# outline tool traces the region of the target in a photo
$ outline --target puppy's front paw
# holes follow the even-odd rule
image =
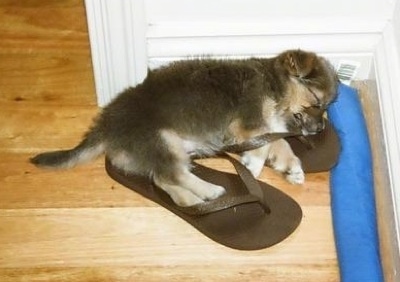
[[[286,177],[286,178],[290,183],[295,184],[303,184],[305,180],[305,176],[303,171],[300,166],[300,168],[293,169],[288,171]]]
[[[288,166],[286,172],[286,178],[290,183],[295,184],[303,184],[305,179],[305,176],[303,170],[301,166],[301,161],[295,156],[293,156],[288,163]]]
[[[265,160],[261,158],[254,156],[253,155],[244,153],[242,157],[241,158],[241,163],[251,172],[254,177],[258,177],[260,175],[265,163]]]
[[[300,160],[295,156],[294,155],[286,158],[278,157],[270,161],[271,166],[276,170],[281,172],[285,174],[286,176],[287,181],[293,184],[303,184],[305,179],[305,177],[304,173],[302,169]]]

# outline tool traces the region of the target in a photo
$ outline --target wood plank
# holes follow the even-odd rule
[[[103,160],[99,160],[91,164],[78,167],[74,169],[63,171],[56,171],[39,169],[28,163],[29,154],[1,154],[0,173],[0,184],[1,190],[0,209],[12,208],[16,209],[25,208],[31,208],[96,207],[153,206],[151,202],[123,187],[108,177],[104,169],[104,165]]]
[[[88,53],[89,49],[88,31],[85,12],[84,1],[80,0],[69,0],[55,1],[51,0],[31,1],[25,1],[1,0],[0,5],[0,44],[1,49],[23,50],[28,52],[34,50],[38,50],[42,49],[46,51],[61,49]]]
[[[380,247],[380,251],[385,280],[390,281],[395,281],[395,270],[396,266],[400,265],[399,252],[399,248],[397,240],[397,236],[395,212],[396,209],[393,198],[393,192],[391,189],[389,171],[385,145],[382,139],[384,135],[377,91],[376,83],[372,81],[358,81],[351,85],[357,88],[363,108],[371,145],[372,151],[375,193],[376,208]]]
[[[41,53],[34,50],[29,53],[15,52],[14,50],[13,53],[0,49],[0,71],[2,75],[0,77],[0,101],[3,102],[15,101],[21,103],[28,103],[32,107],[32,103],[44,102],[48,104],[53,104],[66,105],[70,104],[81,105],[96,105],[96,100],[94,85],[94,81],[91,62],[89,53],[71,55],[69,51],[60,50],[59,52],[47,52]]]
[[[1,153],[0,174],[0,182],[1,192],[0,209],[38,208],[77,207],[114,207],[137,206],[155,206],[152,203],[112,180],[105,172],[103,157],[91,163],[68,170],[46,170],[37,168],[27,162],[31,154]],[[303,206],[307,205],[320,206],[329,206],[329,194],[328,173],[311,174],[306,176],[306,183],[302,185],[291,185],[279,174],[266,167],[261,175],[260,180],[280,189],[293,197]],[[227,161],[220,159],[204,159],[202,163],[215,169],[233,173],[234,169]]]
[[[137,266],[133,265],[129,266],[97,267],[86,267],[28,268],[12,268],[0,269],[0,277],[1,281],[8,282],[27,281],[32,282],[41,281],[74,282],[91,281],[95,282],[122,281],[144,281],[149,282],[172,281],[180,282],[189,281],[209,281],[250,282],[257,281],[280,282],[296,281],[319,282],[337,282],[338,280],[336,267],[322,265],[281,265],[267,266],[235,265],[234,269],[230,265],[218,264],[220,265],[191,266],[188,272],[188,266]]]
[[[0,112],[0,151],[15,152],[36,152],[48,150],[53,150],[75,146],[89,127],[93,118],[97,115],[98,109],[96,106],[89,106],[63,105],[65,106],[34,103],[36,104],[12,102],[14,103],[4,103]]]
[[[46,101],[46,103],[73,104],[95,104],[96,100],[94,88],[93,70],[91,62],[89,40],[84,5],[82,0],[72,0],[56,1],[47,0],[43,1],[0,1],[0,73],[0,101],[22,101],[29,102]]]
[[[300,265],[316,267],[329,266],[335,273],[337,268],[330,222],[331,213],[329,207],[305,207],[303,221],[299,228],[286,241],[267,249],[249,252],[233,250],[215,243],[204,236],[184,221],[161,208],[138,207],[136,208],[111,208],[0,210],[0,269],[8,268],[67,267],[86,267],[134,265],[138,267],[157,266],[187,266],[187,274],[194,266],[221,265],[235,269],[239,266],[250,265],[257,268],[270,268],[281,265]]]

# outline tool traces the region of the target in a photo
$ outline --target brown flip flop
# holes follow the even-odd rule
[[[320,172],[329,170],[337,163],[339,154],[341,149],[339,138],[335,130],[329,121],[325,118],[325,127],[323,131],[314,135],[303,136],[300,131],[295,131],[283,133],[267,133],[253,138],[242,143],[230,145],[223,148],[224,151],[235,153],[240,153],[248,150],[252,150],[260,147],[264,145],[268,142],[283,138],[287,140],[296,156],[301,160],[303,171],[306,173]]]
[[[193,173],[204,180],[225,187],[227,193],[215,200],[189,207],[180,207],[173,202],[169,195],[156,186],[147,178],[135,175],[128,175],[114,166],[106,159],[106,170],[110,177],[141,195],[161,205],[186,221],[212,240],[228,247],[240,250],[257,250],[271,246],[280,242],[289,236],[298,226],[302,217],[301,207],[289,196],[277,189],[265,183],[256,180],[242,164],[226,154],[225,158],[231,161],[238,173],[237,175],[218,171],[194,163]]]
[[[327,171],[329,170],[337,163],[339,154],[341,149],[339,138],[333,127],[329,121],[325,119],[325,127],[323,131],[315,135],[286,137],[285,139],[287,140],[296,156],[299,157],[302,163],[302,167],[305,173],[309,173]]]

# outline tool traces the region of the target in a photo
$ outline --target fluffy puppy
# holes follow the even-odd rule
[[[69,168],[92,159],[104,153],[109,158],[113,165],[129,173],[147,176],[158,186],[169,194],[176,204],[182,206],[190,206],[214,199],[224,194],[225,188],[206,182],[191,173],[191,157],[196,156],[212,155],[227,146],[243,142],[265,133],[284,132],[299,130],[305,135],[317,133],[324,128],[323,115],[328,104],[335,98],[337,85],[337,76],[328,61],[314,53],[297,50],[289,50],[273,58],[263,59],[227,60],[200,59],[175,62],[165,67],[150,72],[142,84],[124,91],[103,109],[82,141],[74,149],[43,153],[32,158],[31,162],[38,166],[54,168]],[[257,177],[267,160],[273,168],[285,173],[288,180],[293,183],[303,183],[304,177],[300,162],[284,139],[280,139],[255,150],[245,152],[242,156],[242,162]]]

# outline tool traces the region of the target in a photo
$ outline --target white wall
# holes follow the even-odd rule
[[[396,41],[396,47],[398,52],[396,53],[400,54],[400,1],[398,0],[396,2],[396,6],[394,10],[393,16],[392,16],[394,28],[395,37]],[[400,66],[400,61],[399,64]]]
[[[301,48],[315,51],[335,59],[357,55],[365,68],[360,78],[365,78],[373,51],[380,38],[380,34],[393,14],[393,0],[338,0],[334,1],[304,0],[300,2],[296,0],[201,0],[85,0],[86,3],[98,100],[100,105],[104,105],[114,96],[129,85],[134,85],[142,81],[146,75],[147,67],[156,67],[164,62],[189,56],[210,55],[270,56],[288,48]]]
[[[327,1],[313,0],[304,0],[300,2],[295,0],[229,0],[209,1],[187,0],[170,0],[166,2],[163,0],[146,0],[146,8],[148,21],[151,23],[180,22],[213,22],[217,23],[222,22],[267,22],[272,19],[278,19],[283,23],[286,19],[301,18],[305,19],[314,18],[330,19],[341,18],[349,18],[366,17],[371,21],[386,19],[392,16],[392,0],[353,0],[350,2],[346,0]]]
[[[146,17],[148,22],[147,35],[148,56],[151,66],[153,61],[161,61],[167,58],[176,58],[194,55],[255,55],[259,56],[275,54],[285,49],[296,48],[308,49],[318,52],[334,54],[366,53],[371,51],[375,46],[379,36],[393,12],[393,4],[391,0],[354,0],[350,1],[344,0],[329,1],[311,0],[298,1],[294,0],[224,0],[216,1],[206,0],[202,1],[192,0],[169,0],[167,6],[163,0],[145,0]]]

